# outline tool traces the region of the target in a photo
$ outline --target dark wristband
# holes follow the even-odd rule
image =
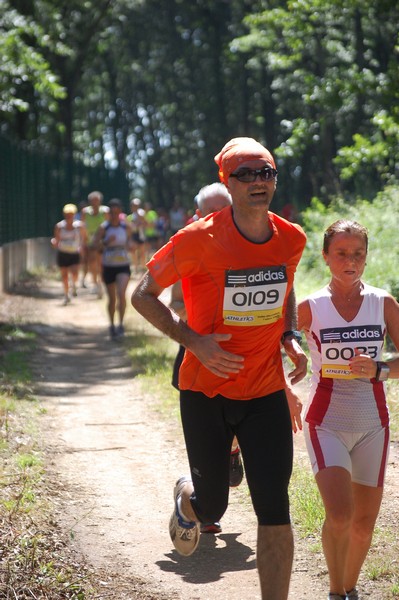
[[[298,343],[300,346],[302,343],[302,336],[300,332],[296,330],[288,330],[283,333],[281,339],[281,344],[284,344],[285,340],[289,337],[293,337]]]
[[[375,378],[377,382],[384,381],[388,379],[390,371],[390,368],[387,363],[383,362],[377,361],[377,367],[376,376]]]

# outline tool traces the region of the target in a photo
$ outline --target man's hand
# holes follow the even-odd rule
[[[292,389],[288,383],[286,386],[286,394],[289,408],[291,417],[292,427],[293,432],[295,433],[299,430],[302,430],[302,418],[301,420],[302,403],[299,397],[295,393]]]
[[[302,380],[307,374],[307,364],[308,360],[304,352],[298,343],[295,339],[285,339],[283,346],[285,351],[287,355],[294,364],[295,368],[288,375],[292,384],[295,384]]]
[[[231,338],[231,334],[216,334],[201,335],[193,330],[173,311],[162,302],[159,297],[163,290],[152,277],[148,271],[143,277],[133,292],[131,300],[133,307],[151,323],[162,332],[167,335],[192,352],[205,367],[214,374],[225,379],[237,373],[243,368],[244,357],[236,355],[226,351],[219,344]]]
[[[226,351],[218,343],[231,339],[231,334],[210,334],[208,335],[198,335],[187,347],[209,371],[222,378],[228,379],[230,374],[237,374],[244,366],[244,358]]]

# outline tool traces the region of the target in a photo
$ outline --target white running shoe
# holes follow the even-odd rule
[[[194,553],[198,545],[200,536],[200,528],[199,523],[193,522],[187,522],[183,520],[178,510],[177,501],[186,482],[191,481],[188,477],[182,476],[176,483],[174,490],[174,509],[169,522],[169,531],[171,539],[178,553],[184,556],[189,556]]]

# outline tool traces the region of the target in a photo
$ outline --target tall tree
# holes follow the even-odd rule
[[[0,113],[2,117],[1,131],[5,133],[12,130],[22,141],[38,135],[38,116],[39,110],[46,110],[54,114],[58,103],[64,98],[65,92],[45,56],[49,42],[41,25],[30,16],[23,14],[7,0],[0,0],[0,54],[2,58],[0,68]],[[58,46],[58,52],[63,50]]]
[[[278,155],[280,170],[276,207],[288,199],[302,206],[315,194],[327,202],[331,196],[341,192],[356,194],[366,182],[366,193],[373,195],[395,170],[397,138],[397,56],[399,7],[390,0],[168,0],[69,0],[12,0],[0,0],[8,8],[0,24],[0,44],[9,49],[9,31],[27,50],[27,55],[18,54],[0,70],[0,84],[9,116],[3,125],[17,137],[82,160],[87,164],[125,169],[131,182],[132,191],[155,204],[169,206],[176,200],[189,206],[199,187],[217,178],[213,156],[230,136],[247,135],[258,138]],[[37,57],[37,65],[26,67],[31,57]],[[19,117],[21,105],[26,110],[24,118]]]
[[[294,0],[245,18],[251,32],[236,42],[238,49],[244,52],[261,53],[273,78],[271,85],[285,137],[281,139],[277,154],[298,180],[298,194],[319,195],[325,199],[346,189],[339,175],[336,158],[340,148],[347,147],[355,134],[375,135],[374,115],[388,102],[392,102],[397,86],[397,55],[395,48],[397,44],[399,9],[398,4],[383,0]],[[363,193],[373,196],[382,183],[378,181]],[[260,65],[249,65],[259,70]]]

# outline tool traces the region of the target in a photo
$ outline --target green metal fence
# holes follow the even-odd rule
[[[77,162],[60,157],[24,149],[6,139],[0,137],[0,246],[8,242],[24,239],[51,235],[55,224],[62,218],[62,207],[69,202],[77,204],[86,199],[89,191],[100,190],[104,195],[104,203],[117,196],[128,209],[129,187],[126,174],[119,170],[109,170],[97,167],[91,168]]]

